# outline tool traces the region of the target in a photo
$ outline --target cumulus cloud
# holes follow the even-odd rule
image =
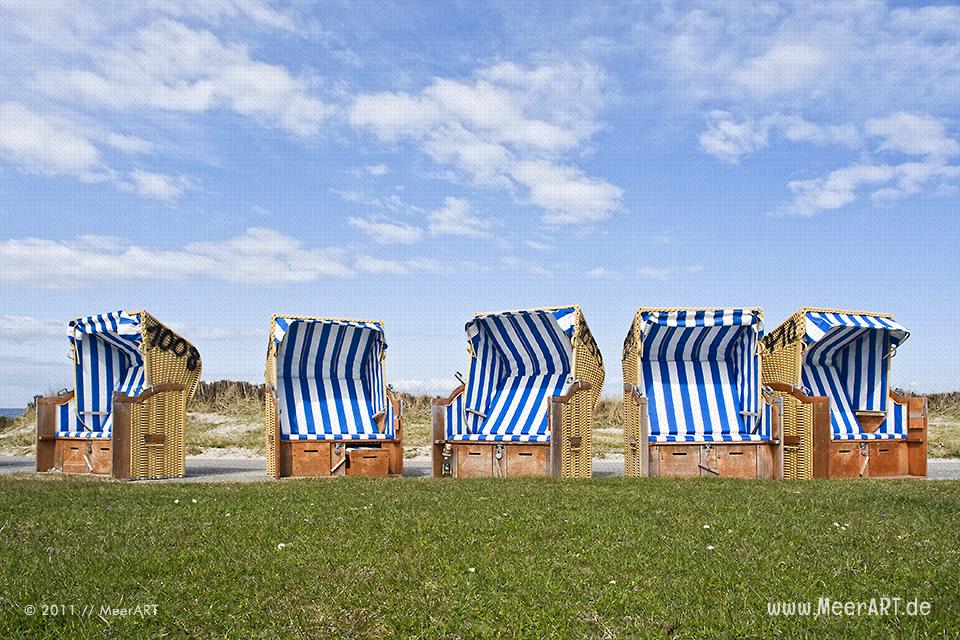
[[[877,151],[892,151],[910,155],[948,158],[960,154],[960,144],[948,135],[943,121],[928,114],[897,112],[883,118],[869,119],[866,123],[866,132],[883,139]]]
[[[544,220],[549,223],[574,223],[600,220],[621,209],[622,189],[601,179],[588,177],[580,169],[563,162],[564,157],[583,148],[599,126],[595,116],[603,102],[605,80],[599,69],[589,65],[558,64],[527,68],[509,62],[477,70],[470,81],[437,78],[419,93],[385,92],[359,95],[350,109],[349,121],[355,128],[370,131],[383,142],[413,141],[437,163],[454,168],[478,185],[520,191],[530,203],[544,210]]]
[[[960,173],[960,165],[949,163],[949,159],[960,154],[960,143],[949,135],[944,121],[928,114],[897,112],[884,117],[869,119],[865,124],[866,133],[879,140],[873,155],[893,154],[913,156],[908,160],[895,164],[873,161],[869,156],[816,178],[790,181],[787,185],[794,197],[782,210],[788,213],[807,216],[821,211],[841,208],[855,201],[861,193],[867,193],[874,201],[895,199],[927,191],[938,193],[956,186]]]
[[[348,222],[353,226],[369,236],[378,244],[412,244],[421,240],[424,234],[423,229],[401,222],[382,219],[372,219],[351,217]]]
[[[193,186],[189,179],[184,176],[175,176],[147,171],[138,168],[129,173],[129,182],[123,183],[124,188],[144,196],[166,201],[173,201],[180,197],[185,191]]]
[[[107,169],[102,163],[100,151],[90,139],[65,120],[36,112],[17,102],[5,102],[0,105],[0,154],[8,161],[30,172],[48,175],[68,175],[87,180],[102,180],[108,177]]]
[[[471,214],[471,206],[469,201],[459,198],[447,197],[444,206],[430,213],[428,217],[430,234],[436,236],[445,235],[462,236],[480,238],[489,237],[490,233],[486,229],[489,223],[478,217]]]
[[[136,168],[125,175],[107,165],[103,157],[102,146],[133,154],[146,153],[152,150],[152,144],[141,138],[80,125],[65,118],[36,111],[18,102],[0,102],[0,157],[29,173],[70,176],[85,182],[109,183],[132,193],[169,202],[178,198],[193,185],[186,176],[174,176]]]
[[[794,197],[785,207],[786,213],[807,216],[826,210],[838,209],[855,201],[861,191],[868,191],[874,200],[892,199],[918,193],[929,184],[942,185],[960,177],[960,167],[929,160],[917,162],[906,162],[899,165],[856,163],[832,171],[825,176],[807,180],[792,180],[787,184]]]
[[[730,112],[715,110],[708,113],[707,128],[699,137],[701,148],[708,153],[724,160],[736,163],[743,157],[768,146],[772,140],[780,139],[796,143],[809,143],[821,145],[834,144],[852,147],[859,145],[861,136],[856,126],[851,124],[835,125],[820,125],[810,121],[799,115],[775,113],[756,119],[748,116],[738,120]]]
[[[518,272],[531,276],[543,278],[553,278],[553,273],[551,269],[536,261],[529,260],[515,256],[504,256],[501,261],[502,265],[511,271]]]
[[[960,100],[960,83],[955,82],[960,65],[960,49],[955,45],[960,34],[960,7],[893,7],[887,2],[846,3],[842,2],[773,4],[765,3],[717,3],[697,2],[680,5],[664,4],[636,29],[641,48],[661,64],[660,70],[675,99],[673,106],[687,110],[724,104],[746,112],[807,110],[848,114],[850,120],[861,121],[876,114],[874,109],[899,110],[953,108]]]
[[[58,288],[73,286],[82,283],[145,280],[165,280],[201,277],[240,283],[265,284],[308,282],[324,277],[350,277],[356,272],[346,264],[346,250],[338,248],[306,248],[301,241],[271,229],[251,228],[244,233],[224,241],[193,242],[176,249],[159,249],[139,246],[117,238],[94,236],[84,236],[65,241],[35,238],[11,239],[0,242],[0,281]]]
[[[15,342],[24,342],[40,338],[61,337],[66,334],[66,323],[47,319],[39,319],[28,316],[10,315],[0,315],[0,335],[5,339]]]
[[[372,274],[385,275],[407,275],[421,273],[443,274],[452,272],[453,268],[430,258],[420,257],[403,260],[386,259],[367,255],[357,256],[354,266],[359,271]]]
[[[823,50],[807,44],[784,42],[778,42],[760,55],[748,60],[740,67],[733,70],[731,77],[734,82],[744,87],[757,96],[764,97],[806,89],[818,78],[819,73],[827,63],[827,54]]]
[[[312,93],[307,80],[293,76],[285,67],[266,63],[252,58],[247,45],[223,42],[211,31],[194,29],[165,17],[129,35],[121,35],[111,48],[91,51],[92,67],[39,72],[35,82],[37,88],[59,98],[72,98],[90,105],[116,110],[143,109],[198,113],[220,108],[228,109],[266,125],[279,127],[299,136],[310,136],[316,133],[334,109]]]
[[[586,276],[593,279],[599,279],[618,280],[622,278],[622,275],[616,271],[601,267],[598,267],[587,270]]]
[[[636,271],[636,275],[642,278],[660,281],[667,281],[678,275],[689,275],[702,272],[703,268],[699,265],[693,265],[684,267],[664,266],[645,266],[639,267]]]

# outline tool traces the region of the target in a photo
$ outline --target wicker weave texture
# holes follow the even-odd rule
[[[138,479],[180,477],[185,476],[185,432],[187,405],[199,386],[202,364],[199,353],[191,343],[161,323],[147,312],[141,311],[143,341],[141,348],[144,356],[145,380],[148,387],[169,384],[184,385],[185,391],[165,391],[153,395],[142,402],[134,402],[131,407],[131,478]]]
[[[762,380],[764,384],[779,383],[802,387],[801,373],[805,345],[806,313],[833,313],[893,318],[888,314],[870,312],[815,308],[802,308],[765,336],[761,343],[761,352],[763,356]],[[784,392],[775,392],[783,401],[783,431],[785,437],[800,437],[799,446],[784,446],[784,479],[813,479],[813,407]]]
[[[601,353],[579,307],[575,307],[575,326],[572,340],[573,352],[573,372],[576,379],[590,384],[592,388],[577,393],[562,409],[562,428],[563,438],[561,475],[565,477],[592,478],[592,433],[595,409],[603,387],[605,375]],[[570,437],[579,438],[580,445],[577,449],[570,445]]]
[[[640,338],[639,338],[640,310],[635,315],[629,331],[625,340],[622,355],[622,368],[625,387],[624,394],[624,449],[625,477],[640,477],[642,473],[642,448],[632,443],[640,444],[642,431],[640,408],[631,391],[626,391],[626,385],[639,385]]]
[[[180,391],[159,392],[141,403],[133,403],[131,407],[131,479],[153,479],[185,476],[185,426],[187,397],[185,393]],[[151,443],[150,436],[162,436],[161,442]]]
[[[145,376],[148,385],[153,386],[164,384],[183,384],[187,390],[187,399],[192,398],[198,388],[202,370],[202,363],[199,353],[191,343],[165,326],[147,312],[140,312],[144,329],[142,350],[144,354]]]

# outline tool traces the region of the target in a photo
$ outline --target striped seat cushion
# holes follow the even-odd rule
[[[110,439],[112,435],[109,431],[57,431],[55,435],[58,437],[75,438],[102,439]]]
[[[382,328],[377,323],[276,318],[274,330],[276,354],[278,404],[282,440],[381,440],[394,438],[394,417],[392,407],[387,401],[381,361],[385,345]],[[382,411],[385,415],[383,432],[379,431],[374,417]]]
[[[732,362],[704,361],[642,361],[645,394],[648,399],[648,412],[651,424],[650,437],[651,442],[698,442],[762,440],[766,437],[764,433],[751,433],[754,422],[748,422],[742,414],[737,389],[735,368]]]
[[[461,434],[453,434],[449,439],[455,441],[492,442],[550,442],[550,437],[549,433],[516,434]]]
[[[480,423],[477,433],[481,438],[488,437],[495,440],[508,436],[519,441],[528,440],[532,437],[549,438],[549,410],[550,398],[561,393],[567,378],[566,374],[531,376],[512,376],[503,380],[494,396],[485,419]]]

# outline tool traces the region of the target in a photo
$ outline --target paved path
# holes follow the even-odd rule
[[[196,457],[187,457],[187,477],[174,481],[183,482],[249,482],[264,481],[268,479],[265,473],[265,460],[255,458],[230,458]],[[933,480],[960,480],[960,458],[952,459],[929,459],[928,464],[928,479]],[[0,475],[18,473],[31,473],[34,468],[34,460],[30,457],[0,457]],[[622,456],[614,456],[603,459],[594,459],[594,473],[596,477],[606,477],[621,476],[623,472]],[[430,473],[430,458],[420,457],[405,461],[405,476],[416,477],[427,477]]]

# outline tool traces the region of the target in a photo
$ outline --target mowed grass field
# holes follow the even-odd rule
[[[0,638],[358,638],[456,638],[957,637],[960,625],[960,483],[909,481],[758,482],[727,480],[519,480],[349,479],[285,481],[242,485],[126,484],[94,479],[26,476],[0,479]],[[777,617],[768,615],[768,601],[859,601],[887,596],[932,601],[931,615]],[[155,616],[104,616],[99,607],[121,608],[156,603]],[[74,606],[74,612],[43,616],[43,605]]]

